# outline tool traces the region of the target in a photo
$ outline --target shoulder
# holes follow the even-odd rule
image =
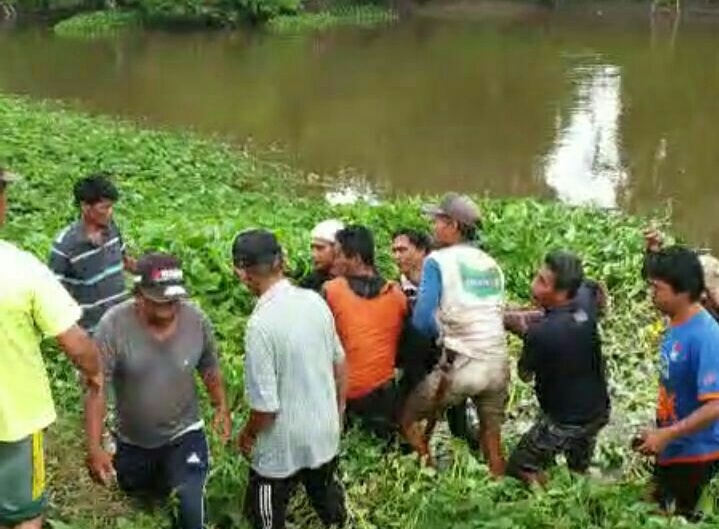
[[[80,224],[76,221],[59,231],[54,240],[53,245],[60,248],[70,248],[76,244],[80,228]]]
[[[33,254],[5,241],[0,241],[0,263],[7,267],[17,271],[18,280],[25,279],[32,283],[38,282],[42,285],[46,284],[42,280],[51,278],[55,280],[54,276],[50,269]]]
[[[180,302],[180,306],[184,316],[194,321],[202,323],[209,323],[210,320],[206,314],[200,307],[197,303],[191,300],[184,300]]]
[[[128,299],[110,308],[101,318],[98,325],[96,334],[108,336],[113,333],[121,331],[123,324],[127,322],[129,317],[133,314],[134,306],[134,299]]]

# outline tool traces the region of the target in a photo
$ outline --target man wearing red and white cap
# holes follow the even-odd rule
[[[174,256],[151,252],[137,262],[134,298],[112,308],[101,319],[95,336],[103,353],[106,383],[113,391],[115,398],[117,452],[114,461],[101,449],[101,437],[104,414],[104,401],[88,412],[89,467],[94,478],[106,485],[115,471],[120,488],[132,496],[163,499],[174,492],[179,504],[176,527],[183,529],[202,529],[205,523],[203,494],[209,466],[208,448],[200,413],[194,373],[200,374],[214,408],[213,426],[224,441],[231,435],[231,421],[220,371],[214,334],[208,318],[197,306],[186,301],[187,295],[180,263]]]

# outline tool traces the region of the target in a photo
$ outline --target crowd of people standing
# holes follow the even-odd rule
[[[581,258],[567,251],[550,251],[539,266],[531,285],[532,308],[508,308],[501,265],[475,242],[482,223],[479,208],[469,197],[452,193],[422,211],[433,223],[433,234],[399,226],[390,248],[401,274],[395,281],[383,277],[375,265],[376,246],[371,228],[330,219],[318,224],[310,235],[314,271],[295,282],[286,275],[286,254],[274,234],[266,229],[243,230],[233,241],[231,261],[237,278],[257,299],[245,331],[245,389],[249,415],[237,438],[238,451],[250,462],[244,509],[253,528],[283,529],[290,498],[300,482],[325,526],[346,526],[347,514],[340,470],[340,438],[346,428],[357,427],[386,442],[417,453],[423,464],[434,464],[429,444],[436,424],[446,417],[453,433],[481,452],[491,474],[543,485],[546,471],[561,453],[574,473],[589,470],[598,434],[610,419],[611,405],[599,326],[608,298],[601,285],[585,277]],[[96,481],[108,486],[114,479],[129,496],[163,500],[173,493],[178,505],[172,524],[181,529],[201,529],[206,523],[204,492],[211,461],[198,396],[197,380],[204,386],[213,408],[212,427],[222,441],[229,442],[234,432],[213,327],[207,315],[191,301],[180,260],[166,253],[150,252],[133,259],[111,214],[120,193],[107,175],[97,174],[78,181],[73,191],[80,217],[55,237],[47,266],[7,241],[0,240],[0,451],[0,528],[39,529],[46,500],[42,432],[56,419],[39,343],[43,336],[55,338],[84,379],[88,469]],[[649,234],[644,270],[655,305],[668,319],[667,330],[661,347],[657,425],[629,441],[637,451],[655,458],[654,497],[663,508],[694,518],[703,489],[719,470],[719,326],[715,320],[719,263],[680,246],[663,248],[657,234]],[[507,331],[524,341],[517,372],[523,381],[533,382],[540,408],[535,422],[505,459],[502,430],[510,380]],[[0,224],[5,216],[6,191],[15,177],[0,168]],[[126,289],[125,274],[131,274],[134,287]],[[112,417],[106,418],[106,399],[112,403]]]

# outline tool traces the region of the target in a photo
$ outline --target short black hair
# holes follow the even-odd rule
[[[697,253],[690,249],[682,246],[671,246],[652,254],[646,264],[647,278],[661,281],[668,284],[676,294],[687,293],[692,302],[699,301],[705,289],[703,270]]]
[[[75,202],[77,206],[83,203],[93,205],[104,200],[108,200],[114,203],[119,199],[119,192],[107,173],[96,173],[76,181],[73,191]]]
[[[566,291],[570,299],[575,297],[584,279],[584,275],[582,262],[580,258],[572,252],[564,251],[553,251],[546,255],[544,262],[545,266],[555,275],[555,291]]]
[[[432,240],[428,233],[419,230],[408,228],[402,228],[392,233],[392,240],[402,236],[406,237],[412,245],[426,253],[430,251],[432,247]]]
[[[344,255],[349,258],[358,257],[366,266],[374,266],[375,262],[375,248],[374,237],[370,229],[361,225],[351,225],[336,233],[336,241]]]

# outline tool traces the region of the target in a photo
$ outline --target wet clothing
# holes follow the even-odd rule
[[[574,299],[563,306],[547,310],[541,320],[530,327],[524,340],[524,345],[519,364],[519,372],[534,375],[536,392],[542,412],[558,424],[569,425],[582,425],[591,423],[610,409],[605,369],[597,323]]]
[[[597,436],[603,427],[609,422],[609,412],[581,425],[574,425],[558,423],[548,416],[542,413],[539,418],[528,432],[524,434],[519,443],[510,456],[507,467],[507,474],[520,479],[523,472],[536,473],[545,469],[553,464],[557,455],[565,455],[569,469],[575,472],[582,473],[586,472],[590,466],[596,445]]]
[[[173,517],[173,529],[205,529],[205,520],[204,491],[209,469],[209,452],[206,437],[202,430],[189,432],[160,447],[147,449],[118,440],[114,464],[120,488],[128,495],[145,501],[166,500],[171,494],[176,498],[177,506],[176,513]]]
[[[339,450],[340,426],[334,367],[344,360],[344,352],[336,332],[332,315],[326,304],[318,294],[294,286],[285,280],[279,282],[261,296],[248,322],[245,338],[245,383],[247,399],[252,410],[276,414],[271,426],[259,434],[253,450],[251,466],[254,472],[266,479],[285,479],[305,469],[318,468],[335,458]]]
[[[706,488],[715,476],[719,475],[719,461],[709,461],[694,463],[679,463],[668,465],[655,465],[653,481],[654,489],[654,498],[664,510],[674,512],[685,517],[692,522],[699,522],[702,514],[698,512],[698,505]]]
[[[325,283],[333,278],[329,273],[317,271],[313,271],[307,275],[299,281],[298,285],[302,288],[308,289],[317,292],[321,292],[322,288]]]
[[[56,418],[49,382],[39,344],[43,337],[55,337],[69,330],[80,319],[81,309],[47,267],[30,254],[20,250],[10,243],[0,240],[0,366],[0,442],[11,443],[25,439],[50,425]]]
[[[660,357],[660,378],[657,421],[659,427],[667,427],[689,416],[706,402],[719,399],[719,326],[709,313],[703,310],[681,325],[671,326],[666,332],[661,346]],[[665,465],[680,463],[694,463],[719,460],[719,420],[702,431],[677,439],[668,445],[658,459],[658,464]]]
[[[90,332],[94,332],[96,326],[106,311],[127,299],[129,294],[126,288],[124,274],[124,258],[126,249],[120,232],[115,224],[111,222],[103,236],[102,243],[98,245],[89,238],[84,223],[80,220],[63,229],[53,242],[49,260],[49,266],[73,297],[82,307],[83,313],[80,325]]]
[[[343,527],[347,516],[344,490],[338,476],[338,460],[334,459],[329,462],[316,468],[303,469],[290,476],[283,478],[267,478],[250,469],[245,501],[245,513],[254,529],[284,529],[289,502],[298,484],[302,484],[314,509],[325,526]]]
[[[357,278],[337,278],[327,283],[324,289],[325,297],[335,319],[338,333],[347,357],[348,379],[348,399],[356,399],[364,396],[393,379],[398,348],[408,310],[407,300],[396,284],[387,282],[378,276]]]
[[[45,479],[43,436],[42,432],[38,432],[18,441],[8,442],[0,441],[0,527],[13,527],[23,522],[35,519],[41,515],[47,502]]]
[[[468,244],[458,244],[431,253],[425,260],[420,291],[412,318],[414,326],[427,337],[438,337],[443,347],[462,355],[481,360],[491,357],[507,362],[507,350],[503,320],[504,294],[504,276],[496,261],[483,251]]]
[[[202,429],[196,385],[195,373],[205,374],[218,367],[216,343],[211,325],[202,311],[190,302],[180,302],[175,333],[163,342],[156,339],[139,320],[134,300],[128,300],[107,312],[98,326],[96,337],[103,353],[106,384],[113,390],[117,420],[117,436],[122,442],[146,449],[160,448],[188,432]]]

